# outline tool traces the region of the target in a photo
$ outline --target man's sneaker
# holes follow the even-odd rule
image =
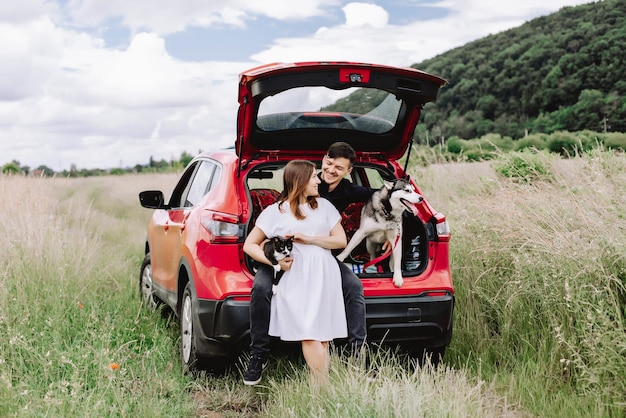
[[[261,380],[262,373],[268,364],[267,359],[257,355],[251,356],[247,371],[245,372],[243,381],[245,385],[254,385],[258,384]]]

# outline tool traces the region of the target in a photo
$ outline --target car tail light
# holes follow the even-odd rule
[[[435,215],[436,226],[436,230],[437,236],[439,241],[449,241],[451,232],[449,225],[446,219],[442,214],[439,213]]]
[[[219,244],[238,243],[243,234],[243,229],[242,225],[238,223],[238,217],[231,215],[212,213],[211,214],[202,218],[202,224],[211,235],[209,242]]]
[[[422,296],[436,297],[441,296],[446,296],[450,293],[447,291],[443,290],[441,291],[428,291],[422,294]]]
[[[446,221],[440,223],[436,224],[437,233],[440,238],[443,236],[447,236],[449,239],[450,233],[449,223]]]

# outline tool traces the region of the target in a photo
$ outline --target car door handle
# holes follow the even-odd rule
[[[181,224],[181,226],[180,231],[182,235],[182,233],[185,229],[186,227],[186,223],[189,216],[191,212],[190,211],[186,211],[183,216],[183,218]]]

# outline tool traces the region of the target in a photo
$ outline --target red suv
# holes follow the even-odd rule
[[[155,210],[149,223],[139,284],[143,302],[151,308],[165,302],[180,318],[182,363],[186,370],[222,364],[249,347],[249,300],[256,265],[242,250],[243,243],[260,211],[273,202],[282,188],[282,171],[288,160],[304,158],[320,164],[329,146],[336,141],[348,142],[357,152],[350,180],[357,184],[379,189],[384,181],[405,176],[405,171],[397,161],[407,153],[424,104],[435,100],[445,80],[415,69],[347,62],[305,62],[290,64],[272,64],[250,69],[240,75],[237,135],[233,149],[201,153],[189,163],[167,202],[161,191],[145,191],[140,194],[141,205]],[[417,214],[407,214],[403,219],[403,286],[399,288],[392,283],[392,273],[379,268],[363,268],[369,256],[361,244],[346,261],[362,280],[366,304],[367,341],[402,345],[415,353],[425,351],[442,355],[452,338],[454,295],[448,256],[449,229],[444,215],[436,211],[426,200],[417,207]],[[361,204],[352,204],[342,212],[343,224],[349,239],[358,226]],[[412,186],[421,193],[411,179]]]

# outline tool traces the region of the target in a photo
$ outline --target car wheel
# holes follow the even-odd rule
[[[160,303],[160,301],[154,294],[150,253],[147,253],[140,267],[139,287],[140,295],[143,305],[150,310],[156,310]]]
[[[196,313],[194,303],[194,299],[190,283],[187,283],[183,295],[180,316],[181,348],[181,356],[184,372],[189,373],[195,371],[199,368],[200,359],[199,359],[195,342],[195,336],[193,323],[193,319]]]

